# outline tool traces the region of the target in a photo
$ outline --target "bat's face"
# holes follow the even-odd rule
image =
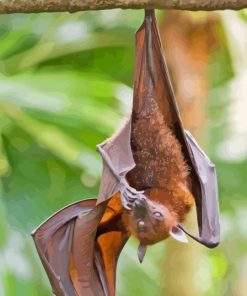
[[[132,234],[140,241],[141,245],[151,245],[167,238],[172,230],[177,224],[176,215],[172,213],[164,206],[158,203],[143,197],[144,198],[137,199],[134,203],[132,209],[129,216],[129,229]]]

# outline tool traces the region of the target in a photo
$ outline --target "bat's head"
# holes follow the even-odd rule
[[[129,214],[129,220],[128,227],[132,235],[133,235],[139,240],[141,245],[151,245],[167,238],[171,236],[175,239],[182,242],[187,242],[187,239],[183,231],[177,227],[178,223],[176,214],[169,210],[163,205],[157,202],[150,200],[144,196],[137,199],[134,203],[132,209]]]

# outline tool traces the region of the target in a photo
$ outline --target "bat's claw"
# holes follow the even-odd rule
[[[124,208],[128,210],[131,210],[131,203],[129,203],[127,197],[126,199],[126,195],[125,197],[124,195],[121,191],[121,202]]]
[[[131,209],[132,203],[136,200],[134,199],[129,197],[127,193],[123,191],[119,193],[121,193],[121,201],[124,207],[129,210]]]
[[[139,191],[129,185],[125,179],[123,178],[120,183],[120,187],[121,199],[122,205],[128,210],[130,210],[134,202],[141,197],[146,197],[143,195],[144,191]]]
[[[144,194],[143,193],[145,192],[143,191],[139,191],[132,187],[128,184],[127,183],[126,190],[128,191],[134,195]]]

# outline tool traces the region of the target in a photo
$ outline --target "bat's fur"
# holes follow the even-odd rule
[[[181,183],[185,184],[189,173],[181,149],[180,144],[169,127],[166,124],[161,113],[159,112],[155,112],[155,116],[148,118],[139,118],[132,123],[131,145],[136,166],[130,173],[129,176],[134,187],[140,190],[151,188],[164,188],[172,192],[175,183]]]
[[[150,207],[161,212],[166,212],[163,223],[159,223],[158,232],[160,232],[158,236],[154,234],[151,230],[145,235],[150,237],[147,239],[149,245],[169,236],[169,231],[180,222],[184,220],[186,215],[191,208],[195,199],[187,187],[187,181],[189,174],[189,170],[181,150],[181,147],[172,130],[166,124],[163,116],[158,107],[152,102],[148,107],[144,106],[139,114],[133,114],[131,138],[131,145],[136,166],[127,176],[130,185],[139,190],[144,190],[149,199]],[[141,240],[141,238],[138,232],[136,220],[137,216],[134,209],[123,217],[125,225],[129,225],[129,231],[134,235]],[[150,222],[148,227],[152,228]]]

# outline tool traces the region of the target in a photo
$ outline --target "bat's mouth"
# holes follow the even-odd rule
[[[137,227],[139,235],[140,234],[144,234],[148,232],[149,230],[149,228],[143,225],[140,224],[144,222],[141,220],[137,222]]]

